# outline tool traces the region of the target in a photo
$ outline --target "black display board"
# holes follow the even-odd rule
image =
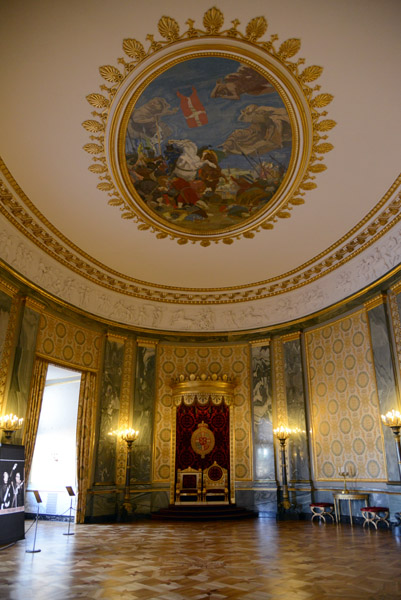
[[[25,518],[24,505],[25,480],[24,473],[24,447],[19,445],[7,444],[0,444],[0,545],[4,545],[24,538],[24,522]]]

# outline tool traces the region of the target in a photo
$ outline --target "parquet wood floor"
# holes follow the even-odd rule
[[[175,523],[143,521],[127,524],[93,525],[73,525],[74,536],[63,536],[68,524],[56,522],[39,522],[36,545],[42,552],[35,554],[26,553],[26,549],[32,549],[34,528],[28,532],[26,539],[0,552],[0,599],[7,600],[115,599],[120,598],[135,600],[318,600],[345,599],[383,600],[401,598],[401,539],[386,530],[373,531],[347,525],[323,525],[307,522],[277,522],[268,518],[233,522]]]

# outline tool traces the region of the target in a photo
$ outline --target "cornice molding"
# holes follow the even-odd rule
[[[401,174],[396,180],[376,206],[356,225],[344,236],[325,251],[295,269],[273,278],[237,287],[215,288],[180,288],[169,286],[160,286],[130,278],[111,270],[86,254],[69,242],[37,211],[22,191],[0,159],[0,169],[7,182],[0,181],[0,211],[11,224],[42,251],[73,272],[90,282],[122,295],[148,302],[169,303],[180,305],[191,304],[214,305],[243,302],[265,299],[298,289],[325,276],[367,250],[383,236],[387,234],[401,220]],[[21,259],[25,252],[22,247],[11,252],[9,237],[3,232],[0,238],[2,250],[1,258],[10,263],[8,254],[21,254]],[[388,249],[387,254],[397,248],[397,240],[391,240],[392,248]]]

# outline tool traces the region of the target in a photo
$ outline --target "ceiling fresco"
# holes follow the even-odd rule
[[[284,179],[291,158],[292,138],[290,117],[278,92],[268,79],[251,67],[231,59],[207,56],[187,60],[168,69],[152,81],[141,94],[130,115],[125,140],[125,157],[132,197],[138,194],[145,205],[158,218],[174,224],[186,231],[212,232],[232,227],[265,209],[274,196]]]
[[[325,117],[333,97],[314,84],[324,70],[318,65],[304,66],[304,59],[293,60],[301,48],[300,39],[293,38],[280,42],[274,33],[268,41],[262,39],[269,27],[264,16],[251,18],[243,33],[239,28],[240,21],[234,18],[231,29],[223,29],[225,20],[222,11],[214,7],[203,13],[203,29],[196,28],[193,20],[187,20],[188,29],[181,33],[177,20],[164,16],[158,21],[158,30],[163,39],[157,42],[151,34],[146,37],[151,42],[147,51],[139,40],[128,38],[123,41],[123,50],[132,61],[118,60],[124,70],[111,65],[100,66],[100,73],[112,86],[100,86],[108,94],[93,93],[87,96],[88,103],[102,111],[91,113],[102,120],[87,120],[82,125],[89,133],[100,132],[83,148],[95,158],[91,170],[102,179],[98,187],[110,194],[109,204],[118,206],[124,219],[134,219],[141,228],[149,228],[159,236],[168,236],[183,245],[189,241],[208,246],[212,241],[230,244],[243,235],[251,238],[260,230],[272,229],[277,219],[290,217],[292,207],[304,203],[305,191],[316,188],[315,175],[326,170],[321,156],[333,149],[327,134],[337,123]]]
[[[268,5],[262,0],[238,3],[220,0],[217,7],[204,0],[184,5],[181,0],[155,0],[141,7],[130,0],[100,0],[62,2],[22,0],[0,6],[0,78],[2,85],[0,123],[0,268],[45,296],[102,320],[142,330],[208,334],[259,330],[295,322],[353,298],[399,272],[401,263],[401,180],[399,162],[401,80],[397,76],[401,59],[401,3],[397,0],[337,0],[333,2],[286,0]]]

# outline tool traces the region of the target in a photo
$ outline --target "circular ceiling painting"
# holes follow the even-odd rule
[[[238,61],[221,57],[204,56],[183,61],[167,69],[147,85],[130,111],[125,137],[124,157],[129,188],[133,198],[137,194],[147,208],[156,217],[178,226],[184,231],[209,233],[237,226],[266,208],[278,190],[286,174],[291,157],[292,145],[291,121],[285,105],[277,90],[267,77],[248,65]]]
[[[93,156],[94,163],[88,168],[101,179],[97,187],[108,194],[110,204],[119,208],[122,218],[134,220],[140,229],[153,231],[159,239],[170,238],[181,244],[199,242],[204,246],[221,241],[228,244],[242,237],[253,237],[258,231],[272,229],[279,218],[290,218],[293,207],[304,202],[306,193],[316,187],[316,174],[326,169],[321,155],[333,149],[325,134],[337,123],[326,118],[325,106],[334,98],[312,83],[322,74],[322,66],[304,67],[304,59],[292,60],[300,48],[300,40],[292,38],[279,44],[277,35],[271,35],[269,42],[262,39],[267,29],[265,17],[256,17],[249,22],[243,34],[238,28],[239,22],[236,18],[229,29],[223,30],[224,16],[218,8],[212,8],[205,13],[203,20],[204,29],[195,28],[191,18],[186,21],[188,29],[182,33],[177,22],[169,17],[162,17],[157,24],[162,40],[157,41],[150,33],[146,38],[150,44],[147,50],[139,40],[124,39],[123,49],[129,60],[118,58],[119,68],[109,65],[100,67],[100,73],[109,84],[100,86],[102,93],[90,93],[86,99],[96,109],[83,125],[91,134],[91,143],[85,144],[84,149]]]

